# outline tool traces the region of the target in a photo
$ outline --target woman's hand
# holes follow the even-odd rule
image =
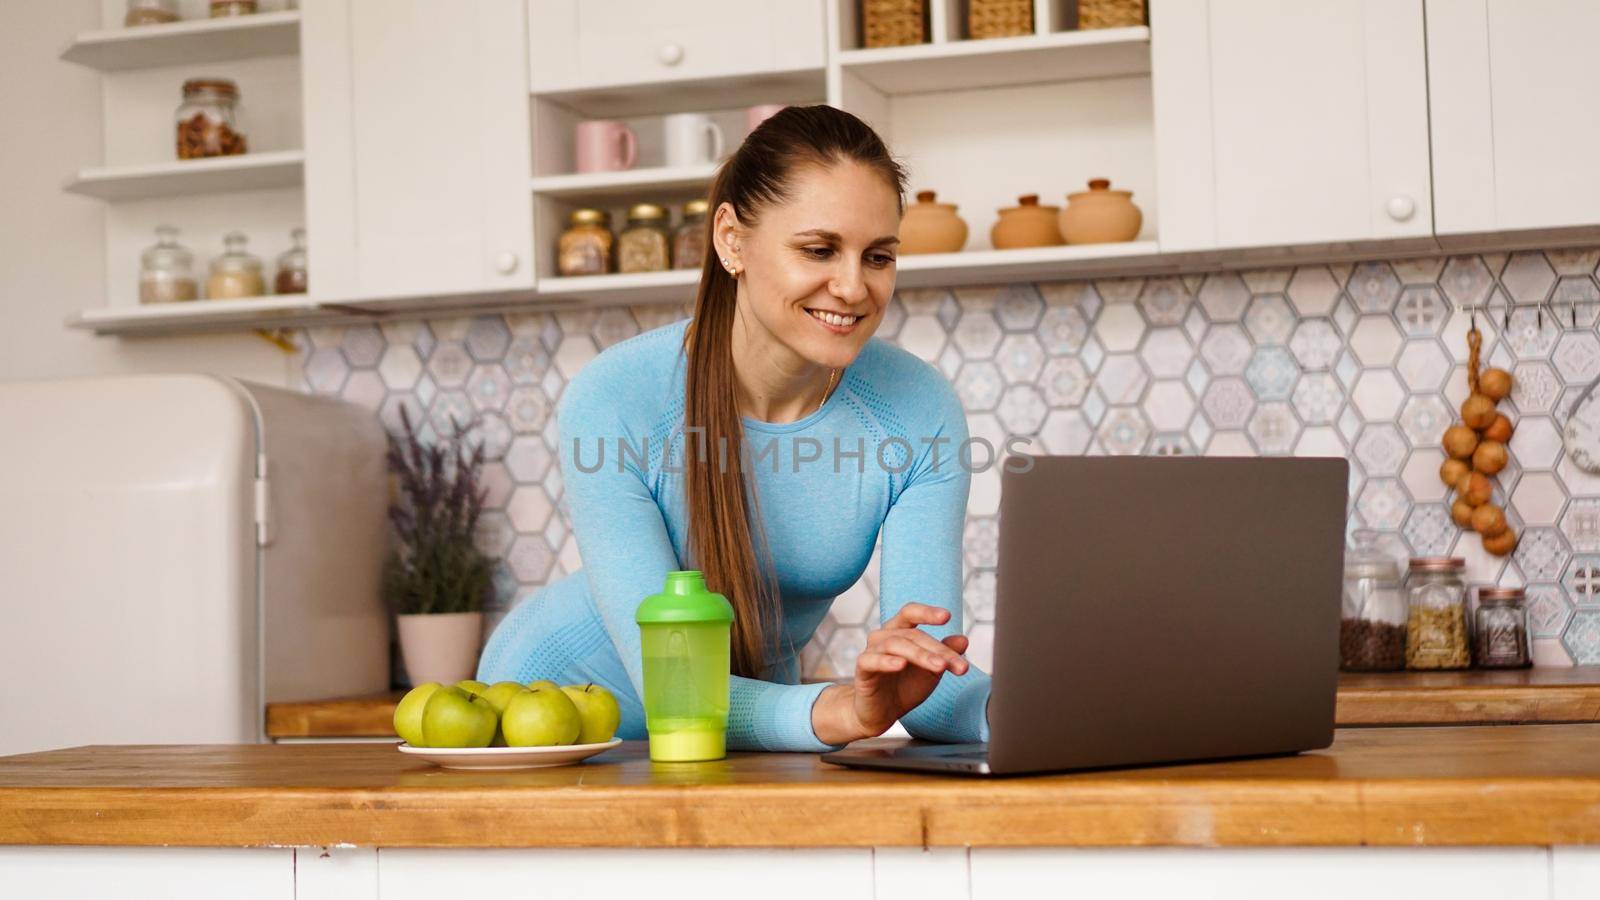
[[[944,624],[951,615],[946,609],[925,604],[907,603],[881,628],[870,633],[865,650],[858,656],[854,685],[828,689],[834,693],[812,721],[819,739],[832,744],[881,735],[900,718],[928,698],[947,669],[957,675],[967,672],[968,664],[962,655],[968,647],[968,637],[958,633],[939,640],[915,627],[920,624]]]

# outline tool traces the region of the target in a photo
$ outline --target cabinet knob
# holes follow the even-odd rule
[[[669,43],[661,46],[658,52],[658,58],[663,64],[671,66],[676,65],[681,61],[684,55],[683,47],[675,43]]]
[[[499,254],[496,259],[496,267],[501,274],[509,275],[515,272],[519,263],[519,257],[517,253],[506,251]]]
[[[1408,220],[1415,211],[1415,203],[1411,198],[1405,195],[1395,195],[1388,200],[1386,206],[1387,213],[1393,220],[1402,222]]]

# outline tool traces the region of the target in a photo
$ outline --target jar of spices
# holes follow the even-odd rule
[[[1354,533],[1351,548],[1345,558],[1340,635],[1341,669],[1348,671],[1394,671],[1404,668],[1408,611],[1406,597],[1401,585],[1401,572],[1396,559],[1383,552],[1377,543],[1378,532],[1362,528]]]
[[[164,224],[156,229],[158,242],[143,252],[141,259],[139,298],[141,303],[160,303],[196,300],[198,296],[197,283],[192,269],[193,253],[176,242],[178,229]]]
[[[1409,669],[1464,669],[1470,664],[1466,611],[1466,593],[1463,578],[1465,563],[1459,556],[1411,559],[1406,586],[1408,609],[1406,644],[1406,664]]]
[[[242,154],[246,152],[246,138],[238,129],[237,118],[238,91],[234,82],[224,79],[201,78],[185,81],[183,87],[183,101],[176,111],[178,159],[187,159]]]
[[[257,0],[210,0],[210,17],[215,18],[253,14],[257,12]]]
[[[274,293],[279,295],[304,294],[308,292],[308,275],[305,242],[306,233],[304,227],[297,227],[291,230],[292,248],[278,257],[274,288]]]
[[[618,237],[618,272],[629,273],[663,271],[669,269],[669,247],[671,240],[668,228],[668,213],[664,207],[650,203],[639,203],[629,208],[627,226]]]
[[[707,224],[708,200],[698,199],[687,202],[683,208],[683,218],[673,233],[672,252],[672,265],[674,269],[695,269],[703,266],[707,245]]]
[[[246,236],[238,232],[231,232],[224,237],[226,252],[212,260],[207,285],[207,299],[229,299],[262,296],[265,292],[261,260],[245,251]]]
[[[604,210],[581,208],[573,211],[569,216],[569,226],[558,239],[557,272],[562,276],[605,274],[613,270],[615,238],[609,227],[609,216]]]
[[[132,26],[168,23],[178,21],[180,17],[176,0],[128,0],[124,22],[124,26]]]
[[[1476,611],[1473,644],[1474,665],[1484,668],[1520,668],[1531,666],[1524,589],[1517,587],[1483,587],[1478,590],[1478,607]]]

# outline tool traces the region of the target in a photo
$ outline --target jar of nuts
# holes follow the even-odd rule
[[[187,159],[242,154],[247,151],[246,140],[237,123],[238,88],[231,80],[202,78],[187,80],[183,86],[183,100],[176,112],[176,146],[178,159]]]
[[[614,236],[609,227],[609,214],[603,210],[587,208],[573,210],[569,217],[569,227],[559,236],[557,252],[557,273],[563,277],[609,273],[614,265]]]
[[[175,227],[164,225],[156,229],[158,242],[142,253],[139,289],[140,303],[160,303],[196,300],[198,295],[197,284],[192,268],[193,258],[191,251],[176,242],[178,231]]]
[[[230,232],[224,238],[226,252],[212,260],[207,285],[207,299],[230,299],[261,296],[265,291],[261,260],[245,251],[246,236],[239,232]]]
[[[1521,668],[1531,665],[1524,589],[1517,587],[1479,587],[1473,638],[1474,665],[1484,668]]]
[[[707,223],[708,201],[704,199],[696,199],[684,204],[682,221],[673,233],[672,263],[674,269],[697,269],[703,266],[707,244]]]
[[[1394,671],[1404,668],[1407,622],[1407,603],[1401,584],[1401,574],[1396,559],[1383,552],[1377,544],[1378,532],[1362,528],[1352,535],[1352,547],[1346,555],[1340,628],[1341,668],[1347,671]]]
[[[1411,559],[1406,584],[1408,613],[1405,654],[1407,669],[1465,669],[1470,663],[1466,608],[1466,593],[1463,577],[1466,562],[1457,556]]]
[[[177,22],[180,18],[176,0],[127,0],[124,26],[133,26]]]
[[[218,18],[253,14],[257,12],[257,0],[210,0],[210,18]]]
[[[663,271],[669,268],[671,239],[668,229],[668,212],[664,207],[651,203],[638,203],[629,208],[626,228],[619,234],[617,249],[618,272],[629,273]]]
[[[307,233],[303,227],[297,227],[291,230],[292,247],[278,257],[274,288],[274,293],[281,295],[306,294],[308,290],[308,262],[305,242]]]

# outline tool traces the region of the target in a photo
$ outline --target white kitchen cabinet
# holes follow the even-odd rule
[[[223,895],[233,900],[296,900],[294,848],[124,847],[100,846],[0,846],[0,873],[5,877],[0,896],[60,900],[96,900],[107,897],[174,900],[209,900]]]
[[[714,78],[819,68],[824,64],[824,15],[821,0],[602,0],[528,0],[531,80],[535,92],[627,84]]]
[[[1422,0],[1320,0],[1316,3],[1283,3],[1279,0],[1154,0],[1152,7],[1152,68],[1161,248],[1164,252],[1353,242],[1413,238],[1430,243],[1433,225],[1429,162],[1426,68]]]
[[[1594,112],[1593,89],[1600,81],[1600,55],[1595,52],[1600,30],[1600,5],[1588,0],[1426,0],[1429,82],[1437,233],[1442,236],[1529,229],[1553,229],[1600,224],[1600,167],[1595,166],[1595,148],[1600,142],[1600,117]]]
[[[312,297],[317,300],[513,291],[533,288],[531,179],[525,0],[477,0],[466,4],[445,0],[322,0],[304,5],[302,43],[306,90],[306,185],[308,230],[315,249],[309,260]]]

